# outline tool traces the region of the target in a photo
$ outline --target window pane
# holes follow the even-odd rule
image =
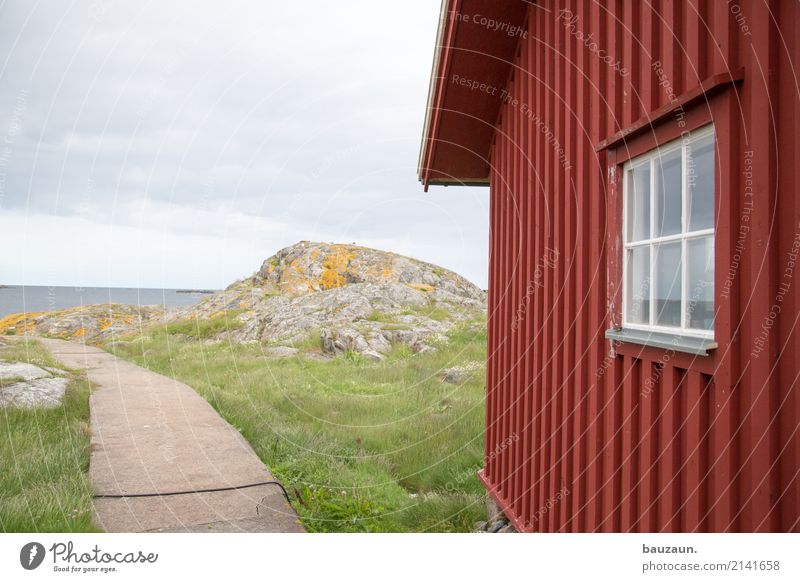
[[[636,241],[650,238],[650,172],[649,163],[627,171],[626,177],[627,181],[627,217],[626,215],[628,241]]]
[[[628,250],[627,259],[627,298],[626,321],[632,323],[648,324],[650,311],[650,249],[648,245]]]
[[[682,154],[680,148],[656,159],[655,164],[656,173],[655,188],[655,237],[665,236],[680,233],[682,229],[681,216],[681,158]]]
[[[714,227],[714,143],[713,136],[709,136],[700,140],[690,142],[687,153],[687,203],[689,207],[688,228],[690,232]]]
[[[713,330],[714,304],[714,236],[687,240],[687,275],[688,279],[687,288],[687,309],[688,327],[705,330]]]
[[[654,248],[655,306],[655,321],[656,325],[680,326],[681,316],[681,242],[658,244]]]

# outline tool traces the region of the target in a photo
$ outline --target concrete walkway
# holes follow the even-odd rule
[[[277,484],[262,484],[274,478],[241,435],[219,416],[208,403],[189,386],[122,360],[100,349],[72,342],[44,339],[43,343],[58,361],[71,368],[85,369],[94,387],[90,400],[91,416],[91,447],[90,478],[97,495],[128,495],[179,492],[238,487],[261,482],[258,486],[213,492],[141,497],[95,498],[94,503],[96,524],[108,532],[173,531],[192,532],[303,532],[303,527]]]

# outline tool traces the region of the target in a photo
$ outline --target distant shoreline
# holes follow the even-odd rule
[[[130,287],[97,287],[59,286],[15,285],[2,284],[0,288],[0,318],[11,314],[54,311],[82,306],[115,303],[130,305],[159,305],[168,310],[190,306],[210,296],[215,290],[186,288],[176,289]]]
[[[73,286],[67,285],[63,286],[31,285],[20,285],[0,284],[0,289],[26,288],[62,288],[81,289],[85,288],[96,289],[107,289],[132,290],[143,289],[149,291],[159,290],[168,291],[172,291],[176,293],[189,294],[213,294],[218,290],[208,289],[173,289],[125,287],[93,287]]]

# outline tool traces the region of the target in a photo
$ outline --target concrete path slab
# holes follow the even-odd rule
[[[222,491],[146,497],[96,498],[94,504],[96,525],[110,532],[173,531],[246,532],[303,532],[303,527],[278,485],[265,483],[275,479],[243,437],[231,426],[191,387],[118,358],[98,348],[61,340],[43,339],[43,343],[59,361],[68,367],[85,370],[95,389],[90,396],[92,449],[89,474],[97,495],[133,495],[195,491],[206,489],[227,489]],[[262,482],[254,487],[229,489]]]

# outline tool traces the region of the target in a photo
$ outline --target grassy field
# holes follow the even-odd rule
[[[32,409],[0,408],[0,532],[77,532],[98,531],[91,524],[92,493],[86,474],[89,462],[89,383],[81,374],[70,373],[70,383],[60,407],[49,409]],[[39,343],[18,341],[0,347],[0,360],[27,362],[35,365],[62,368]],[[10,384],[15,380],[11,379],[4,382]]]
[[[450,334],[450,341],[433,352],[414,355],[401,345],[383,362],[368,361],[355,354],[347,354],[326,362],[306,357],[266,358],[260,345],[209,344],[198,340],[215,332],[204,328],[219,321],[173,325],[132,341],[112,344],[114,353],[150,369],[178,379],[197,389],[252,445],[257,453],[289,490],[293,504],[309,531],[361,532],[470,531],[475,521],[485,518],[485,494],[474,473],[483,465],[484,375],[482,368],[458,386],[440,381],[441,369],[470,362],[485,361],[485,333],[466,326]],[[302,346],[313,351],[319,340],[308,339]],[[482,321],[476,328],[485,329]]]

